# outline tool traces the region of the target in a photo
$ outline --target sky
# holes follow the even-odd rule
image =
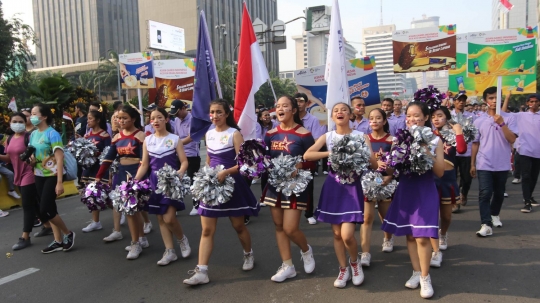
[[[421,19],[423,14],[427,16],[440,16],[440,25],[449,24],[457,24],[457,33],[491,30],[491,10],[492,0],[357,0],[340,0],[339,3],[343,29],[345,38],[351,42],[362,42],[361,28],[380,25],[380,3],[383,1],[383,24],[395,24],[397,29],[405,29],[410,28],[410,23],[413,19]],[[307,7],[322,5],[332,6],[332,0],[277,0],[278,12],[278,19],[286,22],[300,16],[304,16],[303,10]],[[286,25],[286,33],[288,49],[279,51],[281,71],[294,70],[296,65],[295,58],[294,42],[291,37],[302,34],[302,28],[303,18]],[[32,0],[1,0],[5,18],[10,19],[15,13],[20,13],[19,17],[25,23],[33,26],[32,5]],[[350,43],[360,51],[361,44]]]

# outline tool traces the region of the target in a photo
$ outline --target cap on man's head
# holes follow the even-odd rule
[[[156,109],[157,107],[158,106],[154,103],[151,104],[147,106],[149,107],[143,108],[143,111],[152,111]]]
[[[170,107],[170,114],[172,115],[176,115],[177,111],[182,109],[186,107],[186,105],[183,101],[176,99],[172,102],[172,103]]]
[[[537,98],[535,99],[540,100],[540,98],[538,94],[531,94],[527,97],[527,101],[528,101],[532,98]]]
[[[465,101],[469,98],[468,97],[465,93],[459,93],[455,98],[455,100],[461,100]]]

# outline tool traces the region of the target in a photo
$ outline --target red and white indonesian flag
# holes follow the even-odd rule
[[[511,4],[509,0],[499,0],[499,9],[505,13],[508,13],[514,6],[515,5]]]
[[[18,111],[17,108],[16,101],[14,97],[13,96],[10,102],[9,101],[8,107],[12,112],[16,112]]]
[[[245,2],[244,1],[241,29],[238,62],[238,69],[236,83],[236,90],[234,104],[234,117],[241,129],[241,132],[245,140],[256,139],[256,129],[257,117],[255,111],[255,94],[259,89],[262,84],[269,80],[269,74],[267,69],[253,29],[252,22]]]
[[[330,30],[326,62],[325,79],[328,83],[327,90],[326,105],[328,116],[328,130],[333,129],[334,124],[331,118],[332,108],[336,103],[343,102],[349,104],[350,102],[349,98],[350,98],[347,76],[347,66],[345,56],[345,41],[343,35],[343,31],[341,23],[338,0],[334,0],[332,8]]]
[[[68,112],[64,111],[63,114],[63,119],[66,120],[71,121],[73,124],[73,120],[71,116]]]

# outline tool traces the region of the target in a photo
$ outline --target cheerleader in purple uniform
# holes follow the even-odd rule
[[[331,224],[334,236],[334,246],[337,258],[340,266],[338,278],[334,281],[334,286],[342,289],[351,278],[349,270],[349,264],[352,271],[352,280],[354,285],[361,285],[364,279],[364,275],[358,259],[357,242],[354,235],[356,224],[363,224],[363,217],[364,199],[360,177],[351,184],[342,184],[335,179],[335,174],[331,169],[322,187],[318,206],[314,214],[319,221]],[[369,139],[363,133],[350,128],[349,123],[352,113],[350,106],[344,103],[336,103],[332,109],[332,119],[336,125],[336,130],[327,133],[318,138],[314,145],[310,147],[304,155],[304,160],[315,161],[329,157],[335,140],[339,140],[348,134],[364,136],[367,144],[371,150]],[[374,167],[378,166],[371,152],[371,164]],[[346,250],[350,256],[348,264],[346,259]],[[329,151],[319,151],[326,145]]]
[[[166,248],[163,258],[156,263],[163,266],[177,260],[177,256],[174,247],[173,236],[175,236],[179,245],[182,257],[186,258],[190,255],[191,251],[187,237],[184,234],[181,226],[176,217],[176,211],[184,210],[185,208],[183,201],[173,200],[167,198],[160,194],[155,193],[158,181],[156,172],[167,164],[174,169],[177,170],[179,175],[183,176],[188,166],[188,162],[182,144],[177,135],[171,133],[171,128],[169,122],[168,114],[163,108],[157,108],[151,112],[150,118],[150,122],[155,132],[151,135],[146,137],[143,146],[142,161],[136,175],[135,179],[140,180],[144,179],[149,170],[149,178],[152,190],[148,205],[148,213],[157,215],[162,238]]]
[[[409,254],[413,269],[413,274],[405,284],[407,288],[414,289],[421,285],[420,295],[424,298],[429,298],[433,296],[433,289],[429,273],[431,256],[431,249],[430,238],[438,238],[439,196],[436,186],[434,176],[442,177],[444,173],[444,152],[442,143],[437,136],[432,143],[436,143],[436,148],[429,151],[435,160],[432,170],[420,175],[414,173],[406,175],[400,173],[400,181],[387,214],[382,225],[382,230],[397,236],[406,236]],[[423,102],[412,102],[407,106],[406,115],[406,123],[409,128],[414,125],[431,127],[429,107]],[[389,168],[388,173],[393,173]]]
[[[208,271],[208,262],[213,249],[213,240],[216,229],[218,218],[227,216],[236,232],[244,250],[244,259],[243,270],[247,271],[253,269],[254,263],[254,256],[252,251],[250,234],[244,223],[244,216],[257,216],[260,208],[259,204],[245,180],[238,172],[236,157],[243,142],[243,138],[235,121],[227,101],[219,99],[211,102],[210,107],[210,116],[215,128],[208,131],[206,135],[207,153],[206,164],[212,167],[222,165],[226,168],[218,174],[218,180],[222,183],[229,174],[235,181],[233,196],[228,202],[214,206],[210,206],[200,201],[198,212],[201,218],[202,232],[199,249],[199,257],[198,264],[194,270],[189,272],[193,276],[182,282],[190,285],[205,284],[209,282]]]

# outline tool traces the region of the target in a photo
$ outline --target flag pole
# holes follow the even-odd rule
[[[267,80],[269,84],[273,94],[274,98],[274,106],[277,102],[277,99],[272,83],[270,78]]]

